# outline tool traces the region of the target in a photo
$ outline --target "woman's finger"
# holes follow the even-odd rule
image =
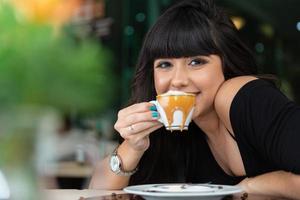
[[[147,112],[139,113],[135,113],[125,117],[119,117],[114,127],[118,132],[121,132],[124,128],[129,130],[131,129],[130,126],[134,124],[148,122],[156,122],[159,117],[159,116],[158,112],[154,111],[145,111]]]
[[[139,146],[143,140],[148,139],[149,135],[154,131],[162,127],[163,126],[162,124],[158,124],[154,126],[141,132],[138,133],[140,134],[136,134],[130,135],[126,138],[130,143],[131,145],[135,146]]]
[[[148,131],[151,130],[152,127],[155,127],[161,125],[161,123],[156,121],[154,122],[141,122],[130,125],[121,129],[120,131],[123,138],[126,138],[131,135],[140,134],[145,131],[148,130]]]
[[[135,113],[141,113],[146,111],[155,110],[156,110],[156,107],[151,103],[147,102],[143,102],[143,103],[134,104],[119,111],[118,116],[118,118],[122,118],[132,114]]]
[[[136,113],[129,115],[124,119],[123,124],[125,127],[134,124],[144,122],[153,121],[157,121],[157,120],[159,117],[159,115],[157,111],[145,111],[147,112],[140,113]]]

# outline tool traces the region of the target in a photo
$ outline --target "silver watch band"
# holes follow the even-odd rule
[[[134,174],[138,169],[138,167],[137,167],[134,169],[130,171],[124,171],[123,168],[123,163],[121,158],[118,154],[117,152],[118,146],[113,152],[111,156],[112,158],[113,156],[117,157],[117,158],[120,162],[119,169],[116,171],[112,171],[118,175],[123,176],[130,176]]]

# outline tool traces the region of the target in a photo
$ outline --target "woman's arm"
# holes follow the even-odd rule
[[[141,158],[144,153],[150,146],[150,142],[149,135],[154,131],[162,127],[164,125],[157,121],[157,111],[153,108],[153,104],[147,102],[132,105],[119,111],[118,115],[118,119],[114,126],[116,130],[125,141],[118,147],[117,152],[118,156],[121,160],[122,170],[126,172],[129,172],[136,168]],[[130,180],[130,176],[126,176],[115,173],[111,171],[109,163],[110,155],[97,165],[91,180],[89,188],[94,189],[108,189],[112,190],[117,189],[121,189],[127,186]]]
[[[283,171],[275,171],[273,172],[266,173],[252,178],[247,178],[242,181],[242,182],[238,184],[242,187],[245,192],[253,194],[268,195],[284,198],[300,199],[300,175],[297,175],[289,172]]]
[[[91,189],[109,189],[113,190],[117,189],[121,189],[127,186],[129,182],[130,176],[121,176],[116,174],[111,171],[109,163],[110,157],[111,156],[108,156],[97,164],[92,177],[89,187]],[[128,146],[128,144],[126,140],[118,147],[118,148],[117,152],[122,161],[122,166],[124,171],[131,171],[137,167],[139,161],[143,154],[144,153],[140,151],[136,151]]]
[[[239,116],[248,115],[248,117],[256,106],[266,108],[256,111],[259,112],[259,118],[252,117],[251,120],[252,124],[263,124],[258,127],[266,128],[262,130],[256,127],[251,133],[256,138],[257,143],[251,143],[259,149],[256,151],[261,153],[260,157],[264,157],[276,167],[282,170],[267,173],[256,176],[252,178],[245,178],[240,184],[247,193],[259,194],[290,198],[300,199],[300,175],[298,175],[300,171],[299,156],[299,125],[298,121],[299,117],[299,108],[296,108],[278,92],[274,89],[270,88],[269,90],[259,90],[261,94],[262,92],[265,94],[258,97],[251,93],[247,101],[252,103],[249,110],[240,110]],[[233,99],[241,87],[251,80],[251,77],[237,77],[225,82],[220,89],[215,102],[216,109],[221,119],[228,129],[234,132],[230,119],[230,106]],[[283,106],[290,106],[288,112],[281,113],[277,109],[277,113],[274,113],[274,107]],[[272,130],[268,129],[269,127],[274,128],[278,132],[271,132]],[[276,118],[278,121],[274,120],[274,116],[281,116]],[[270,120],[273,124],[267,124]],[[256,101],[252,102],[254,98]],[[288,172],[290,171],[295,173]]]

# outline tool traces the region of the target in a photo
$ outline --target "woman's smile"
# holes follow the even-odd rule
[[[221,60],[219,56],[215,55],[211,55],[205,56],[200,55],[195,57],[170,58],[156,59],[154,62],[154,79],[155,87],[157,94],[161,94],[166,92],[170,90],[174,90],[181,91],[188,93],[195,94],[196,96],[195,116],[205,113],[213,108],[214,100],[216,94],[220,86],[224,81],[225,79],[223,74]]]

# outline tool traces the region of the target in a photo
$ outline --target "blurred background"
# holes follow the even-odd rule
[[[34,188],[86,188],[95,163],[111,152],[117,144],[117,136],[113,128],[118,110],[125,106],[130,96],[131,81],[139,51],[145,34],[161,13],[177,0],[0,0],[0,146],[0,189],[2,174],[9,186],[14,185],[10,192],[29,195]],[[300,104],[300,55],[300,21],[300,0],[216,0],[217,4],[227,10],[247,45],[254,52],[261,73],[269,73],[277,75],[281,81],[281,89],[291,98]]]

